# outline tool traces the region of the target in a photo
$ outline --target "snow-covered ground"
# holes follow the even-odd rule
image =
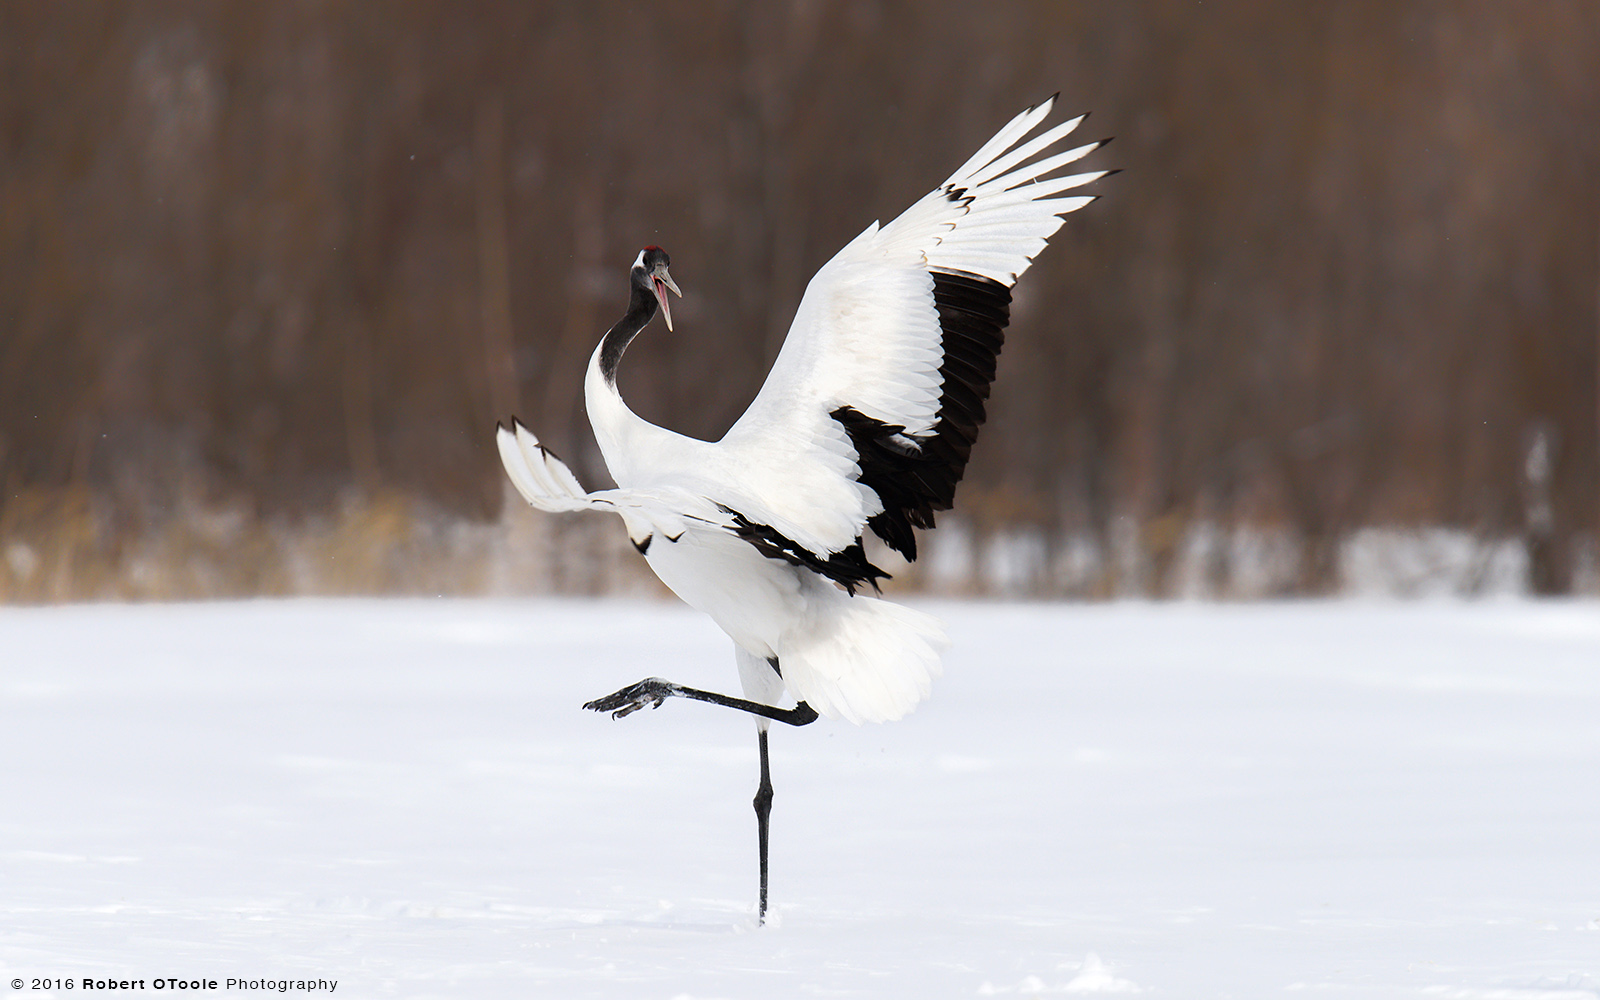
[[[940,605],[956,641],[933,699],[905,722],[860,728],[834,722],[774,731],[773,926],[755,927],[754,728],[735,712],[681,701],[616,722],[578,710],[579,703],[652,673],[719,690],[737,689],[729,644],[704,618],[669,604],[538,601],[310,601],[219,605],[0,609],[0,990],[30,996],[35,978],[185,980],[337,980],[336,996],[709,998],[1026,996],[1120,991],[1179,998],[1295,996],[1539,1000],[1600,996],[1600,607],[1594,604]]]

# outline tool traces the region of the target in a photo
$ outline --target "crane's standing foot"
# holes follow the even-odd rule
[[[758,730],[758,741],[760,760],[760,782],[753,803],[758,822],[759,880],[758,924],[764,925],[768,907],[769,843],[769,821],[773,796],[773,789],[770,780],[767,731],[764,726]]]

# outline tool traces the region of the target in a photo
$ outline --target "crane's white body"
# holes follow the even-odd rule
[[[498,434],[501,457],[514,484],[530,503],[545,510],[609,509],[619,514],[656,575],[688,604],[706,613],[733,639],[747,698],[773,705],[784,691],[826,716],[858,722],[898,719],[928,696],[947,640],[937,618],[866,594],[851,594],[811,566],[764,551],[739,532],[753,524],[804,558],[825,560],[858,545],[871,519],[886,509],[862,470],[868,464],[837,412],[843,407],[891,433],[885,447],[913,455],[937,433],[948,353],[935,300],[935,277],[952,275],[1009,289],[1069,213],[1094,199],[1057,195],[1104,175],[1100,172],[1050,178],[1045,175],[1097,147],[1097,142],[1020,165],[1057,144],[1081,119],[1075,119],[1021,142],[1050,112],[1050,101],[1015,118],[948,180],[885,227],[874,223],[818,271],[806,290],[785,343],[764,386],[740,420],[717,443],[697,440],[648,423],[631,411],[603,372],[597,347],[584,383],[589,416],[616,489],[587,494],[561,462],[519,424]]]

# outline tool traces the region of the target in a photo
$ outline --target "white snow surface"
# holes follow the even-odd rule
[[[518,998],[1024,997],[1106,993],[1189,998],[1306,996],[1553,1000],[1600,997],[1600,605],[1532,602],[1106,605],[938,604],[955,641],[931,700],[898,724],[773,726],[773,921],[755,926],[755,727],[736,712],[683,700],[615,722],[578,705],[648,675],[736,693],[732,648],[707,619],[674,605],[622,601],[313,601],[0,609],[0,987],[68,977],[337,980],[336,996]]]

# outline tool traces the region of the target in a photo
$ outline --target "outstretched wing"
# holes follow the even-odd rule
[[[595,509],[602,506],[585,491],[567,465],[540,442],[535,435],[513,417],[511,429],[497,423],[496,442],[503,465],[513,485],[528,503],[541,510],[559,512]]]
[[[645,551],[656,533],[674,539],[693,526],[709,526],[733,530],[735,526],[727,512],[709,500],[685,490],[671,488],[619,489],[587,493],[567,465],[515,418],[510,429],[498,424],[496,440],[504,468],[517,491],[534,507],[551,512],[602,510],[621,515],[636,546]]]
[[[1092,143],[1038,158],[1063,140],[1083,119],[1075,118],[1023,142],[1049,116],[1055,97],[1018,115],[946,181],[885,227],[874,223],[818,271],[809,284],[777,360],[757,398],[720,443],[737,457],[744,489],[759,498],[769,523],[789,537],[819,546],[817,553],[838,553],[856,543],[868,528],[910,560],[916,557],[913,527],[933,527],[935,511],[949,509],[980,427],[1009,315],[1010,289],[1062,223],[1061,217],[1095,199],[1061,194],[1104,176],[1106,171],[1046,177],[1104,144]]]

